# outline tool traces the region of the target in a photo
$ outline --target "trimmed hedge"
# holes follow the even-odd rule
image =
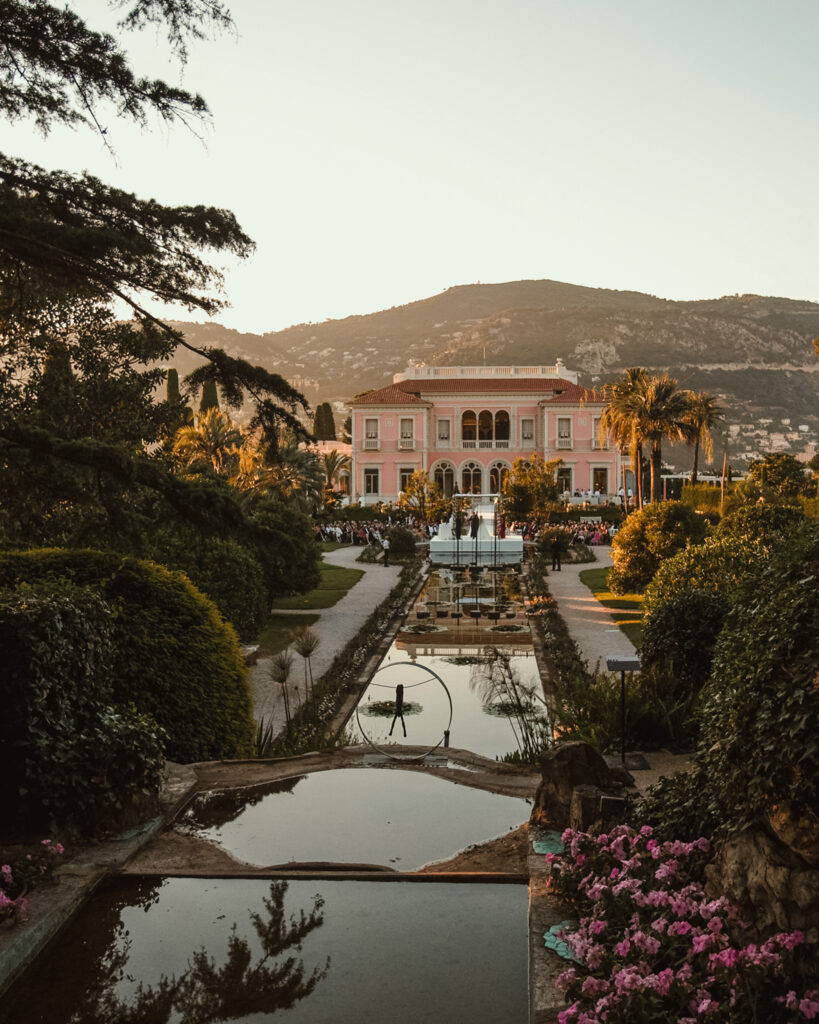
[[[66,827],[90,833],[124,824],[130,814],[159,792],[164,761],[161,732],[149,716],[112,705],[111,667],[113,660],[111,610],[90,589],[64,587],[62,593],[51,595],[28,589],[0,593],[0,654],[3,666],[2,687],[4,712],[0,719],[0,794],[5,820],[30,828]]]
[[[253,755],[255,735],[249,681],[233,628],[223,620],[214,604],[202,595],[184,575],[153,563],[113,553],[90,550],[43,549],[0,554],[0,586],[16,587],[22,584],[43,584],[57,590],[68,584],[92,587],[112,610],[112,701],[123,706],[132,702],[140,713],[150,714],[167,734],[167,757],[183,762],[242,757]]]
[[[191,530],[175,532],[163,530],[153,537],[150,546],[150,557],[161,564],[185,573],[197,589],[215,604],[225,619],[233,626],[241,640],[248,642],[253,641],[268,622],[271,601],[266,589],[262,568],[252,552],[234,540],[205,537]]]
[[[643,590],[651,581],[662,562],[684,549],[689,543],[700,544],[706,535],[707,521],[679,501],[654,502],[630,515],[612,541],[612,554],[613,566],[609,573],[608,584],[612,592],[620,594]]]

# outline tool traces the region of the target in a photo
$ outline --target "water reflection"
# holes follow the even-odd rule
[[[282,1020],[290,1024],[453,1024],[511,1024],[527,1020],[527,886],[338,882],[322,882],[320,903],[314,903],[317,882],[276,883],[272,897],[269,883],[258,879],[169,879],[151,886],[120,879],[96,894],[27,981],[0,1010],[4,1024],[195,1024],[228,1020],[248,1024]],[[182,987],[190,998],[186,1005],[171,1006]],[[249,920],[257,912],[265,927],[251,927]],[[100,954],[110,952],[103,970]],[[266,957],[265,946],[280,953]],[[261,902],[272,898],[272,911]]]
[[[218,844],[237,859],[260,866],[323,862],[370,864],[412,871],[432,861],[444,860],[473,843],[494,838],[521,824],[529,815],[529,803],[524,799],[502,795],[458,784],[417,771],[379,768],[346,768],[318,772],[292,780],[292,793],[268,793],[259,801],[254,790],[245,790],[246,806],[239,815],[228,814],[221,821],[213,814],[214,804],[196,799],[180,825],[202,838]]]
[[[101,915],[85,914],[85,935],[81,922],[77,928],[83,954],[82,987],[74,991],[66,972],[65,945],[52,954],[52,963],[44,967],[50,983],[46,994],[34,979],[25,979],[12,994],[11,1016],[3,1016],[4,1021],[34,1022],[66,1019],[75,1024],[200,1024],[248,1019],[256,1014],[271,1015],[281,1010],[288,1010],[310,995],[329,970],[330,959],[308,971],[302,959],[295,955],[310,934],[322,926],[324,899],[319,894],[313,897],[311,910],[288,913],[284,907],[289,883],[275,880],[261,901],[262,910],[248,912],[255,940],[239,935],[236,924],[231,927],[221,923],[222,939],[210,938],[209,946],[227,947],[219,963],[203,945],[190,951],[184,968],[173,974],[162,973],[154,980],[140,969],[140,958],[134,955],[134,941],[125,922],[130,908],[147,912],[158,904],[160,885],[153,885],[147,900],[144,893],[114,896],[103,907]],[[54,999],[66,1001],[70,1016],[52,1016]],[[135,928],[138,945],[145,941],[145,923],[140,921]],[[77,976],[75,946],[72,950],[73,976]],[[175,947],[172,959],[178,961],[184,950]],[[41,1005],[46,998],[51,1010]]]

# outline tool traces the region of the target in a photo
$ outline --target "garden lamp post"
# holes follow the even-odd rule
[[[626,672],[634,672],[640,670],[641,665],[639,656],[617,656],[607,657],[606,661],[608,672],[621,672],[621,763],[625,769],[626,732],[626,695],[625,678]]]

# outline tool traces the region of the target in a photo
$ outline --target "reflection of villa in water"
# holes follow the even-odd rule
[[[618,452],[598,440],[598,420],[605,403],[601,393],[578,386],[576,373],[568,371],[559,359],[554,366],[514,367],[412,367],[394,377],[394,383],[366,394],[352,401],[352,492],[365,504],[396,500],[414,471],[426,470],[448,496],[458,492],[497,494],[514,460],[540,453],[545,459],[562,458],[557,480],[561,491],[587,490],[605,495],[618,491]]]
[[[517,573],[509,569],[498,571],[468,567],[461,569],[451,567],[437,569],[431,573],[424,588],[397,634],[395,645],[414,661],[418,656],[441,657],[473,654],[481,656],[492,648],[502,648],[509,656],[532,656],[532,640]]]

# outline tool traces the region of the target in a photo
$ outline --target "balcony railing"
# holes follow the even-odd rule
[[[380,442],[379,438],[365,438],[364,443],[364,450],[379,450],[380,446]]]
[[[594,438],[592,442],[592,450],[609,450],[609,445],[608,441],[601,442],[598,438]]]
[[[400,438],[398,444],[399,450],[415,450],[415,438]]]
[[[499,449],[507,449],[511,446],[509,440],[482,440],[477,441],[473,440],[462,440],[461,445],[463,449],[480,449],[484,450]]]
[[[572,449],[573,446],[571,437],[559,437],[557,445],[558,449]]]

